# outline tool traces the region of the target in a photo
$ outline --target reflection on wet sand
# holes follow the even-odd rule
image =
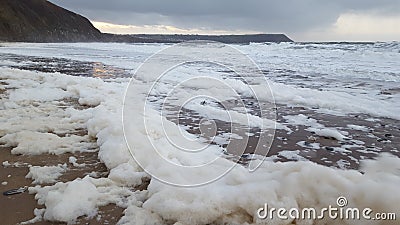
[[[0,61],[2,61],[1,66],[9,66],[13,68],[24,70],[44,72],[54,73],[57,72],[74,76],[96,77],[104,79],[109,78],[130,77],[131,75],[126,70],[98,62],[87,62],[67,59],[59,58],[47,58],[41,57],[25,56],[10,54],[0,54]],[[14,62],[9,65],[6,62]]]

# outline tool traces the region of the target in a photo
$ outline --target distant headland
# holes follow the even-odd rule
[[[115,42],[138,43],[174,43],[193,40],[202,40],[217,41],[225,43],[275,42],[291,42],[293,41],[284,34],[259,34],[237,35],[174,35],[142,34],[122,35],[103,33],[96,29],[88,19],[80,15],[65,9],[45,0],[0,0],[0,41],[13,42]]]

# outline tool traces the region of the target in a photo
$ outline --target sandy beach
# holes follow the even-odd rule
[[[346,195],[351,203],[359,207],[371,207],[377,211],[389,212],[397,209],[397,159],[400,155],[400,121],[397,115],[399,91],[392,82],[376,80],[364,85],[364,77],[344,80],[317,75],[299,76],[296,71],[277,69],[263,70],[266,77],[271,78],[270,87],[275,94],[275,105],[270,111],[276,113],[276,128],[260,129],[260,104],[266,104],[266,100],[248,97],[245,86],[229,72],[211,67],[204,69],[184,67],[160,82],[156,94],[150,94],[141,86],[146,77],[134,77],[137,88],[132,96],[131,133],[126,137],[122,126],[122,105],[125,89],[138,62],[160,47],[156,45],[121,46],[117,44],[111,49],[108,45],[96,44],[88,45],[70,44],[89,59],[77,61],[75,51],[59,53],[59,58],[53,57],[55,53],[38,44],[31,46],[34,56],[16,55],[30,45],[3,47],[4,54],[0,54],[0,86],[2,126],[0,130],[0,192],[25,187],[29,189],[23,193],[0,197],[2,208],[0,215],[4,224],[20,224],[26,222],[32,224],[130,224],[137,219],[139,224],[222,224],[258,224],[254,212],[267,201],[277,206],[296,207],[322,207],[332,203],[340,195]],[[169,160],[186,166],[209,160],[215,151],[216,163],[195,174],[199,176],[217,173],[218,169],[233,165],[232,171],[213,183],[194,188],[182,188],[161,182],[144,170],[132,155],[142,153],[148,167],[172,179],[195,182],[197,177],[162,168],[157,161],[150,157],[152,145],[145,144],[147,140],[153,141],[154,146],[161,146],[160,153]],[[217,91],[209,95],[224,98],[220,103],[210,98],[198,99],[183,107],[171,104],[164,109],[161,103],[175,85],[193,74],[214,72],[245,97],[238,99],[219,93],[222,87],[199,82],[177,91],[180,97],[193,93],[201,95],[207,91]],[[174,137],[184,134],[176,143],[205,147],[211,152],[192,159],[176,149],[166,138],[168,132]],[[239,46],[260,58],[260,48],[284,49],[302,55],[301,46],[281,45]],[[228,121],[222,112],[243,116],[238,108],[242,102],[246,107],[246,115],[251,115],[251,126],[243,125],[244,120]],[[262,161],[260,168],[253,174],[247,171],[249,163]],[[161,108],[165,110],[164,127],[156,123]],[[143,113],[143,98],[148,93],[149,114]],[[142,121],[149,121],[147,130],[140,127]],[[129,150],[125,140],[131,141],[135,148]],[[324,220],[320,223],[335,224],[336,221]],[[384,69],[380,76],[392,76]],[[396,224],[395,221],[385,221],[381,224]],[[126,48],[131,48],[129,53],[132,58],[127,57]],[[332,45],[323,45],[321,52]],[[324,88],[314,88],[324,82]],[[99,53],[98,48],[104,48],[104,53]],[[272,139],[263,138],[273,133]],[[186,137],[192,138],[188,144]],[[380,192],[385,187],[387,192]]]
[[[359,160],[375,158],[379,152],[385,152],[400,156],[397,149],[400,144],[400,122],[383,118],[369,122],[365,120],[368,116],[364,115],[338,116],[316,114],[314,111],[301,108],[289,108],[285,106],[278,106],[278,122],[284,121],[284,116],[291,115],[305,115],[323,121],[326,126],[344,127],[348,124],[354,124],[371,128],[367,132],[348,128],[349,136],[356,138],[366,143],[365,147],[347,148],[348,152],[335,151],[335,147],[339,148],[343,145],[351,144],[351,141],[339,141],[332,138],[321,137],[305,130],[307,126],[289,126],[294,132],[289,134],[285,131],[278,130],[270,150],[267,154],[267,160],[272,160],[276,162],[307,160],[323,165],[343,169],[359,169]],[[28,186],[34,186],[32,179],[26,178],[30,166],[49,166],[63,164],[67,164],[67,170],[58,178],[56,182],[67,182],[90,175],[96,178],[106,177],[110,174],[107,168],[98,158],[98,152],[86,153],[69,153],[57,155],[19,155],[11,154],[12,147],[1,147],[0,152],[0,157],[4,162],[0,169],[0,181],[8,183],[0,186],[0,191],[4,192],[11,189]],[[34,193],[30,195],[27,191],[21,194],[7,196],[1,195],[0,204],[7,207],[2,208],[0,218],[5,218],[2,224],[16,224],[30,220],[35,217],[33,213],[34,209],[41,209],[45,206],[37,204]],[[122,216],[124,209],[112,204],[98,208],[98,215],[93,218],[83,217],[77,220],[75,224],[116,224]],[[249,138],[245,154],[252,154],[258,142],[260,133]],[[233,154],[242,150],[228,149],[228,153],[236,156],[231,159],[245,166],[249,163],[250,159],[244,158],[240,155]],[[193,116],[196,120],[185,120],[181,118],[181,125],[194,127],[199,127],[200,118]],[[227,124],[220,120],[217,124],[217,130],[222,131],[227,130]],[[81,167],[74,166],[68,161],[71,156],[77,158],[76,164],[85,164]],[[64,103],[75,104],[74,108],[83,108],[75,101],[66,101]],[[32,224],[65,224],[43,221],[39,221]],[[76,130],[75,134],[86,135],[87,131]],[[321,148],[317,149],[312,147],[312,143],[319,143]],[[130,187],[140,190],[146,189],[146,185],[138,187]],[[196,133],[199,129],[187,130],[192,133]],[[310,144],[300,145],[298,143],[304,141]],[[376,149],[376,153],[370,150]],[[47,183],[41,185],[52,185]]]

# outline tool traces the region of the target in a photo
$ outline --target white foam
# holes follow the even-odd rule
[[[305,130],[312,132],[314,132],[316,135],[324,137],[333,138],[337,140],[342,141],[349,138],[345,136],[340,132],[336,129],[330,128],[321,128],[323,129],[315,128],[308,128]]]
[[[60,137],[54,134],[29,131],[20,131],[20,132],[9,134],[7,134],[0,139],[0,143],[6,143],[5,146],[10,146],[14,147],[11,152],[14,154],[18,154],[35,155],[46,153],[56,154],[60,154],[68,152],[73,152],[84,151],[90,148],[92,144],[86,142],[88,141],[87,137],[83,137],[75,135],[72,135],[68,137]]]
[[[389,155],[384,155],[377,159],[361,162],[364,173],[354,170],[344,170],[329,168],[309,162],[294,162],[276,163],[269,161],[263,162],[258,170],[250,174],[246,168],[237,165],[231,172],[214,183],[194,188],[185,188],[167,185],[152,178],[147,191],[131,192],[132,186],[138,185],[148,176],[132,159],[124,140],[122,126],[122,104],[123,92],[126,85],[123,81],[107,82],[91,78],[72,77],[59,74],[50,74],[27,72],[0,68],[0,77],[10,83],[9,88],[15,88],[15,93],[24,88],[42,88],[39,84],[44,83],[53,92],[66,91],[71,98],[78,99],[79,104],[93,106],[91,110],[78,110],[61,108],[55,105],[61,102],[60,96],[56,98],[44,98],[18,99],[12,100],[8,96],[1,99],[1,119],[3,126],[0,132],[5,136],[0,139],[7,146],[17,146],[17,151],[25,154],[58,153],[91,149],[93,146],[87,143],[90,137],[96,137],[99,149],[98,156],[111,172],[108,178],[96,178],[87,177],[64,183],[59,182],[51,186],[29,188],[30,193],[36,194],[35,198],[46,207],[43,218],[47,220],[73,223],[80,216],[95,217],[98,207],[112,203],[126,209],[120,223],[153,224],[171,223],[184,224],[216,224],[220,223],[241,224],[263,223],[256,216],[257,209],[267,203],[272,207],[298,208],[313,207],[320,208],[335,204],[337,197],[346,195],[351,206],[363,208],[369,207],[378,212],[399,212],[400,159]],[[127,137],[142,154],[146,168],[182,182],[197,182],[234,164],[230,160],[219,158],[214,166],[205,167],[195,176],[187,176],[165,167],[152,154],[148,154],[152,147],[145,144],[144,140],[151,139],[159,146],[163,146],[161,154],[176,163],[183,165],[196,165],[207,161],[219,154],[222,149],[214,146],[208,149],[208,154],[199,154],[197,159],[181,153],[167,143],[162,129],[155,121],[161,118],[157,110],[151,109],[143,116],[145,90],[139,87],[130,100],[135,103],[132,107],[132,119],[131,136]],[[361,112],[379,116],[397,117],[396,99],[388,100],[368,98],[361,100],[359,96],[333,91],[326,92],[278,84],[274,84],[273,89],[277,94],[278,102],[340,110],[344,112]],[[55,128],[55,133],[72,132],[77,128],[89,130],[89,137],[70,136],[62,137],[48,132]],[[184,131],[162,117],[166,127],[174,135]],[[43,52],[43,44],[18,44],[13,51],[22,52],[22,46],[37,46],[37,52]],[[325,221],[320,223],[343,224],[365,224],[366,221]],[[78,46],[73,44],[49,44],[52,49],[44,54],[50,54],[59,50],[58,46]],[[327,129],[306,118],[302,123],[320,130]],[[205,143],[195,143],[177,139],[178,144],[197,147],[202,147]],[[137,127],[144,119],[149,119],[149,133]],[[337,138],[344,138],[343,134],[336,130],[330,130],[327,135]],[[272,220],[269,224],[291,224],[293,221]],[[290,158],[299,159],[298,154],[283,152]],[[21,121],[7,122],[14,116],[18,116]],[[319,221],[295,221],[313,224]],[[93,44],[90,48],[106,46]],[[30,107],[32,103],[38,104],[38,107]]]
[[[274,94],[274,98],[277,103],[286,104],[297,106],[306,106],[312,108],[313,107],[337,111],[344,113],[364,113],[375,116],[379,116],[396,119],[400,119],[398,112],[400,110],[400,106],[398,103],[398,97],[382,100],[375,96],[359,96],[339,91],[323,91],[307,88],[301,88],[289,85],[282,84],[280,83],[270,82],[270,86]],[[259,86],[252,86],[253,89],[262,89],[265,87]],[[269,97],[268,95],[264,100],[268,101]],[[259,96],[262,101],[264,96]]]
[[[84,215],[93,217],[96,214],[97,206],[96,202],[99,201],[100,195],[99,191],[93,183],[91,183],[89,179],[85,178],[86,179],[78,179],[67,184],[59,183],[51,187],[34,190],[32,187],[30,191],[38,191],[38,195],[36,195],[41,201],[45,202],[46,210],[44,214],[44,219],[55,221],[59,221],[72,222],[80,216]]]
[[[33,213],[35,217],[30,220],[19,223],[22,225],[31,224],[37,223],[42,221],[44,212],[45,212],[45,209],[41,209],[35,208]]]
[[[321,128],[325,126],[317,122],[318,121],[310,117],[308,117],[303,114],[298,114],[296,115],[291,115],[283,116],[283,117],[287,122],[288,123],[292,125],[301,125],[309,127],[317,128]]]
[[[218,223],[222,220],[234,223],[251,223],[257,220],[255,213],[257,209],[267,203],[274,207],[280,206],[301,208],[306,207],[325,207],[330,204],[334,204],[336,198],[341,195],[346,194],[351,202],[359,207],[366,206],[379,210],[390,211],[398,211],[399,196],[395,194],[400,181],[399,176],[392,173],[399,164],[379,164],[381,172],[388,175],[376,177],[369,172],[364,174],[352,170],[341,171],[307,162],[294,162],[282,163],[264,162],[259,170],[250,174],[245,168],[238,166],[230,173],[218,181],[209,185],[195,188],[181,188],[170,186],[152,179],[148,188],[148,193],[138,199],[138,195],[127,192],[121,192],[121,186],[141,184],[141,177],[148,176],[131,160],[124,142],[121,126],[120,110],[122,94],[117,94],[120,84],[100,83],[93,91],[93,95],[99,95],[110,90],[115,90],[116,94],[111,94],[101,101],[99,106],[92,110],[92,116],[86,124],[90,135],[98,138],[97,142],[100,147],[99,157],[111,169],[110,178],[100,180],[87,177],[67,183],[59,183],[49,187],[38,187],[29,190],[37,193],[36,197],[41,204],[45,204],[46,210],[43,217],[48,220],[73,222],[78,217],[83,215],[94,216],[98,206],[113,202],[117,202],[127,208],[120,224],[128,224],[130,220],[145,224],[151,223],[158,224],[166,221],[179,222],[185,224],[201,224]],[[143,144],[143,139],[147,137],[145,132],[133,129],[134,135],[130,137],[136,147],[146,152],[150,147]],[[176,173],[160,166],[160,162],[151,156],[144,154],[148,159],[146,165],[176,178]],[[181,154],[175,154],[169,149],[170,157],[176,158],[176,162],[194,164],[203,159],[191,159]],[[159,141],[163,139],[161,127],[150,125],[150,137]],[[142,95],[135,96],[137,110],[141,110]],[[233,164],[229,161],[222,159],[219,166],[225,167]],[[213,174],[216,168],[212,167],[205,167],[204,173]],[[202,177],[189,177],[181,176],[180,178],[191,182]],[[93,87],[86,86],[83,81],[80,88],[89,90]],[[173,130],[176,125],[172,123],[167,123],[169,130]],[[155,111],[151,111],[147,116],[160,116]],[[381,189],[383,184],[387,190],[382,194]],[[127,199],[130,204],[122,203],[121,199]],[[164,142],[159,142],[166,148]],[[320,183],[317,189],[315,183]],[[143,120],[139,117],[134,120]],[[104,183],[98,186],[97,182]],[[391,159],[397,162],[399,159]],[[138,111],[136,115],[141,115]]]
[[[293,115],[283,116],[283,118],[287,120],[288,124],[295,125],[300,125],[308,127],[306,130],[314,133],[319,136],[333,138],[337,140],[342,141],[349,138],[343,134],[347,134],[343,131],[339,131],[335,128],[327,128],[322,124],[318,123],[315,119],[306,116],[302,114],[297,114],[299,115]]]
[[[298,150],[293,151],[283,150],[285,151],[280,151],[278,154],[278,155],[283,157],[289,160],[304,161],[309,161],[303,157],[299,155],[300,151]]]
[[[69,164],[70,162],[73,166],[78,167],[84,167],[87,165],[84,163],[81,164],[77,163],[77,158],[73,156],[70,156],[69,159]]]
[[[29,178],[33,180],[32,184],[34,184],[55,183],[60,176],[67,170],[67,165],[65,164],[60,164],[56,166],[42,166],[44,167],[37,166],[33,166],[29,168],[29,172],[26,176],[26,178]]]
[[[347,127],[351,129],[365,132],[368,132],[369,130],[366,126],[362,126],[358,125],[348,124]]]
[[[39,88],[35,87],[36,88],[30,88],[18,89],[10,92],[9,100],[14,101],[44,101],[59,100],[61,99],[70,97],[71,95],[66,91],[56,88],[43,87]]]
[[[297,143],[296,144],[304,148],[309,148],[316,149],[316,150],[320,149],[320,143],[309,143],[305,141],[301,141]]]

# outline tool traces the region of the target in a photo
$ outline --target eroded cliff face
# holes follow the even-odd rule
[[[15,41],[38,42],[66,42],[89,41],[100,41],[102,33],[94,27],[88,19],[84,17],[55,5],[45,0],[0,0],[0,41]]]

